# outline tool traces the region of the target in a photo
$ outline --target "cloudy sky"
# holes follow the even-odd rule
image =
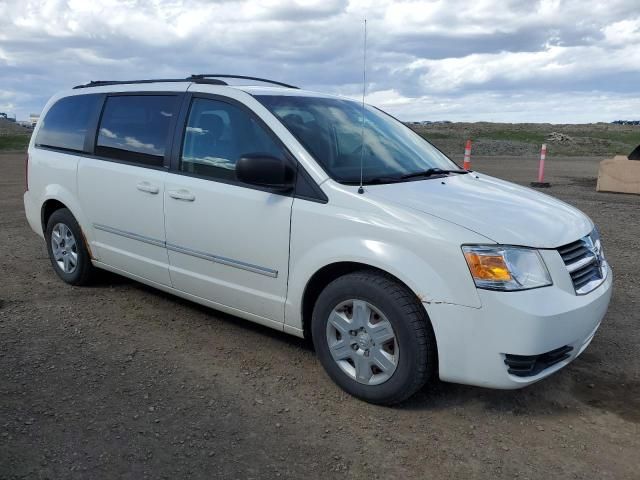
[[[358,97],[362,87],[362,20],[368,18],[368,101],[405,120],[446,119],[457,121],[558,122],[578,123],[640,117],[640,0],[492,0],[393,1],[379,0],[267,0],[244,1],[164,0],[0,0],[0,110],[26,118],[30,112],[39,112],[49,96],[59,90],[90,80],[185,76],[192,73],[227,73],[264,76],[316,90]]]

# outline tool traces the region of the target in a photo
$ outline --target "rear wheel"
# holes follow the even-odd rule
[[[85,285],[90,283],[95,270],[91,263],[90,256],[84,242],[84,238],[76,220],[68,209],[64,208],[54,211],[48,220],[45,232],[45,238],[50,259],[53,267],[58,276],[67,283],[74,285]]]
[[[360,271],[340,277],[328,285],[319,296],[314,309],[312,320],[312,332],[315,349],[323,366],[331,378],[343,389],[354,396],[373,403],[390,404],[401,402],[413,394],[425,384],[435,370],[436,358],[436,343],[431,326],[424,309],[414,294],[402,284],[383,273],[372,271]]]

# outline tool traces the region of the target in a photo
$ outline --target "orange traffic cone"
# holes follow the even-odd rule
[[[463,168],[466,170],[470,170],[471,166],[471,141],[469,138],[466,143],[464,155],[464,159]]]
[[[541,150],[539,165],[538,174],[538,182],[531,182],[531,186],[541,188],[546,188],[550,187],[550,183],[544,181],[544,175],[545,163],[547,151],[547,145],[543,143]]]

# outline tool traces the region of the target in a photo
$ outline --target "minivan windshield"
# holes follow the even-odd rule
[[[363,124],[362,120],[363,110],[360,103],[344,99],[302,96],[257,95],[257,99],[274,114],[313,156],[334,180],[347,184],[359,184],[361,159],[363,166],[363,180],[364,184],[383,183],[419,179],[421,172],[425,172],[425,178],[439,172],[438,169],[459,171],[459,167],[433,146],[399,121],[374,107],[365,106],[364,138],[362,132]]]

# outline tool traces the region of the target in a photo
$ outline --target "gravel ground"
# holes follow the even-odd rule
[[[162,293],[123,278],[105,274],[93,288],[75,288],[62,283],[51,269],[43,242],[27,226],[22,205],[24,154],[0,154],[0,275],[0,478],[357,478],[640,478],[640,384],[639,283],[640,196],[594,193],[598,158],[549,158],[550,193],[581,208],[600,225],[616,281],[612,305],[590,348],[575,362],[549,379],[521,391],[498,391],[441,383],[433,384],[402,405],[391,409],[369,405],[343,394],[324,374],[308,343]],[[536,158],[473,158],[477,170],[526,184],[535,177]]]

